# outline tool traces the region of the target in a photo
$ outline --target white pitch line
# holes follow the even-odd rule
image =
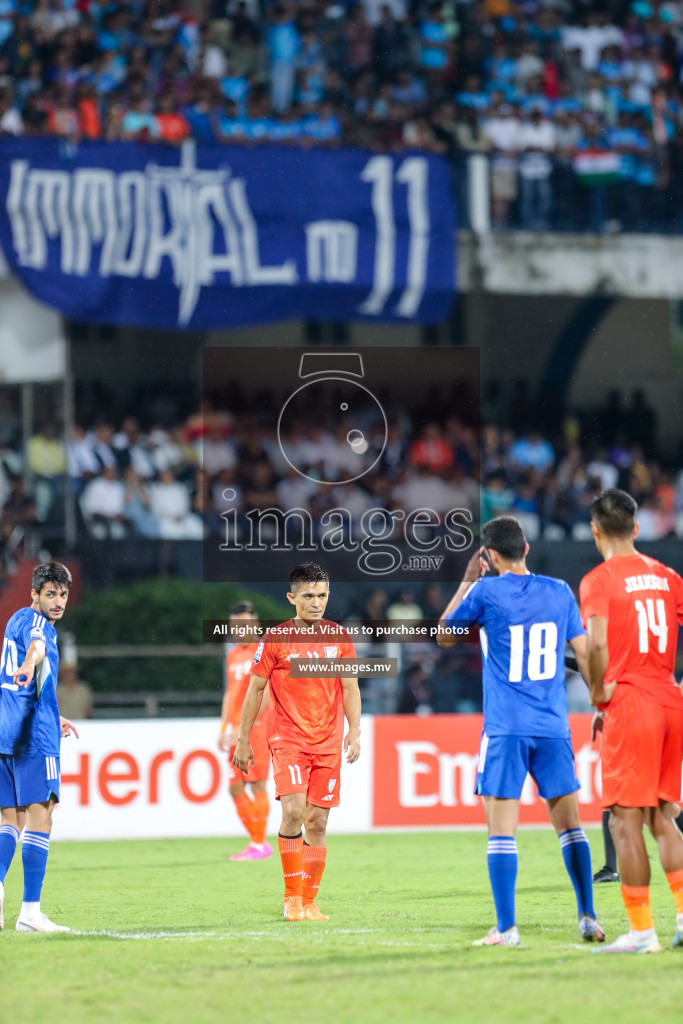
[[[278,930],[227,931],[149,932],[122,932],[104,929],[86,930],[71,929],[69,934],[81,937],[103,937],[124,940],[162,940],[203,939],[237,939],[269,937],[276,939],[283,939],[290,936],[296,930],[288,929],[286,933]],[[316,929],[305,932],[309,939],[314,935],[332,936],[341,934],[346,935],[377,934],[387,933],[388,929]]]

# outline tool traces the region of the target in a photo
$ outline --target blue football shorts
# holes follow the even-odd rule
[[[47,802],[52,794],[59,802],[60,794],[60,758],[56,756],[46,756],[40,753],[16,756],[0,754],[0,807],[21,807],[34,803]]]
[[[578,790],[580,786],[575,774],[573,750],[570,739],[547,737],[489,736],[483,731],[480,746],[475,792],[480,795],[519,800],[528,772],[538,786],[539,794],[545,799],[552,799]]]

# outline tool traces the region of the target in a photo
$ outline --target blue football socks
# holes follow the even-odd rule
[[[23,903],[40,903],[41,892],[46,870],[49,848],[50,837],[48,833],[25,831],[22,843],[22,857],[24,876],[24,888]]]
[[[516,839],[512,836],[490,836],[488,842],[487,858],[490,881],[496,910],[498,932],[505,932],[515,924],[515,891],[518,862]]]
[[[15,852],[19,836],[19,830],[11,824],[4,824],[0,826],[0,883],[4,883],[5,878]]]
[[[582,828],[573,828],[560,833],[559,836],[564,862],[575,892],[577,901],[578,916],[588,915],[594,918],[592,870],[590,848],[587,838]]]

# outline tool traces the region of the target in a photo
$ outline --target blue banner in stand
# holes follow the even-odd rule
[[[441,157],[415,152],[389,156],[351,149],[299,149],[269,145],[252,148],[148,145],[133,143],[83,142],[75,146],[52,138],[0,138],[0,245],[13,271],[34,296],[75,320],[114,325],[206,329],[297,318],[435,323],[447,317],[455,284],[455,231],[450,167]]]

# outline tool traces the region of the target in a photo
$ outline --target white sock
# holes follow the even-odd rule
[[[677,929],[678,931],[683,933],[683,913],[679,913],[676,915]]]
[[[640,942],[643,942],[651,939],[655,937],[655,932],[654,927],[644,930],[631,930],[631,935]]]
[[[22,902],[20,917],[23,918],[34,918],[40,915],[40,902]]]
[[[265,848],[265,843],[257,843],[252,841],[251,845],[260,852],[263,852]]]

